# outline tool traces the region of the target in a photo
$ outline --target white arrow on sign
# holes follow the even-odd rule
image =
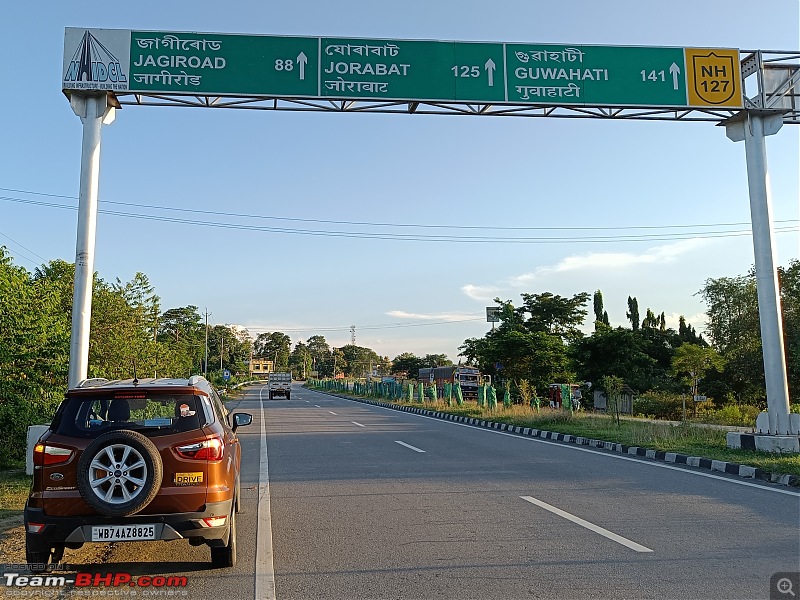
[[[304,80],[305,74],[305,66],[307,63],[307,56],[301,51],[297,58],[297,63],[299,68],[300,80]]]
[[[485,68],[488,74],[488,85],[493,88],[493,77],[496,66],[493,60],[490,57],[485,64]]]
[[[673,78],[673,82],[674,90],[679,90],[679,83],[678,76],[680,72],[680,69],[677,64],[673,62],[669,70]]]

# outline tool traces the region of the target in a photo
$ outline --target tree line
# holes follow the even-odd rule
[[[706,339],[681,316],[677,330],[667,327],[664,312],[659,313],[648,307],[641,318],[637,297],[627,297],[626,326],[611,327],[600,289],[592,295],[585,291],[568,298],[549,293],[521,294],[521,304],[495,298],[501,325],[479,338],[468,338],[460,348],[461,355],[478,365],[483,373],[492,375],[494,381],[527,381],[541,393],[553,382],[601,382],[604,377],[617,377],[637,392],[681,393],[693,390],[712,398],[719,405],[730,403],[765,406],[766,396],[755,275],[753,270],[738,277],[708,278],[699,293],[707,305]],[[800,385],[800,261],[794,259],[785,267],[779,267],[779,277],[790,397],[796,398]],[[594,316],[594,331],[586,336],[580,329],[589,314],[587,306],[591,297]]]
[[[628,327],[611,327],[600,290],[591,295],[585,291],[568,299],[551,293],[523,294],[521,303],[498,299],[500,325],[482,337],[464,340],[458,355],[498,381],[528,381],[541,394],[551,382],[600,381],[603,376],[618,376],[635,390],[685,391],[688,373],[674,370],[681,346],[703,348],[703,392],[719,402],[758,404],[766,400],[755,279],[753,271],[739,277],[708,279],[700,292],[708,307],[707,340],[681,317],[677,331],[666,327],[665,316],[648,308],[641,319],[636,297],[628,297]],[[294,343],[284,332],[265,332],[252,339],[245,329],[227,325],[206,326],[206,318],[195,305],[165,309],[146,275],[138,272],[131,281],[94,279],[88,376],[115,379],[137,377],[185,377],[206,372],[219,384],[223,368],[246,378],[250,356],[274,360],[274,370],[290,370],[298,377],[361,377],[370,373],[403,373],[414,379],[420,368],[453,364],[444,354],[415,355],[405,351],[393,359],[352,343],[336,349],[319,334]],[[0,249],[0,464],[22,458],[27,425],[49,421],[63,396],[67,383],[74,273],[74,265],[57,259],[30,271],[15,265],[4,247]],[[794,398],[800,385],[800,261],[794,260],[779,270],[790,391]],[[594,332],[587,336],[581,332],[591,297],[594,311]]]
[[[292,346],[289,336],[280,332],[263,333],[253,340],[245,329],[228,325],[207,325],[206,316],[194,305],[164,309],[160,298],[145,273],[137,273],[131,281],[109,280],[94,276],[88,371],[87,376],[114,379],[157,377],[187,377],[193,374],[205,374],[217,385],[223,385],[222,372],[228,369],[233,375],[232,381],[247,379],[249,372],[249,360],[253,355],[274,360],[276,370],[291,370],[298,376],[308,376],[315,371],[321,376],[360,376],[372,369],[387,373],[391,361],[370,349],[354,345],[331,349],[323,336],[313,336]],[[30,271],[14,264],[5,247],[0,247],[0,466],[23,458],[27,426],[50,421],[63,397],[67,386],[75,265],[58,259]]]
[[[323,335],[310,336],[306,341],[297,341],[292,349],[292,340],[287,334],[280,332],[266,332],[258,335],[253,342],[253,356],[272,360],[274,371],[291,371],[295,377],[306,378],[313,374],[317,377],[328,378],[340,376],[349,377],[359,377],[372,372],[388,373],[392,361],[386,356],[381,356],[370,348],[349,344],[338,348],[330,346]]]

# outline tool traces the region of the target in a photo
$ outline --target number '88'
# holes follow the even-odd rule
[[[275,62],[275,69],[278,71],[289,71],[293,70],[294,63],[291,59],[287,60],[277,59]]]

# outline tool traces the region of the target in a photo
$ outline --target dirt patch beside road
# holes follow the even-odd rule
[[[20,565],[26,563],[25,556],[25,534],[21,515],[0,519],[0,576],[7,572],[28,573],[17,569],[11,570],[7,565]],[[105,544],[88,544],[77,550],[66,549],[62,563],[83,565],[88,564],[102,564],[108,560],[110,553],[111,545]],[[32,590],[24,590],[29,598],[35,598],[59,600],[70,597],[69,591],[73,586],[60,587],[38,588],[35,596],[31,596]],[[4,580],[0,587],[0,598],[5,599],[18,598],[22,595],[13,593],[24,591],[20,589],[10,589],[5,587]],[[67,574],[67,572],[58,572],[53,575]]]

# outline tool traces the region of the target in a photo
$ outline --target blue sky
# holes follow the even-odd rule
[[[111,202],[147,204],[168,208],[148,214],[221,222],[320,230],[431,234],[430,229],[381,227],[377,223],[471,226],[485,231],[447,230],[448,235],[559,235],[557,244],[431,242],[365,239],[279,233],[175,223],[99,214],[95,268],[103,279],[129,281],[138,270],[147,274],[166,308],[191,305],[208,308],[213,322],[243,325],[253,332],[284,330],[296,341],[321,333],[335,346],[350,342],[349,325],[356,324],[356,342],[391,358],[401,352],[456,354],[463,340],[486,332],[484,310],[495,296],[518,301],[520,292],[568,295],[601,289],[612,325],[624,325],[627,296],[637,296],[642,314],[649,307],[675,325],[681,313],[701,331],[704,306],[697,293],[707,278],[745,274],[754,261],[751,236],[676,238],[674,226],[704,225],[682,231],[749,231],[750,216],[743,143],[732,143],[714,123],[697,123],[274,112],[125,106],[103,133],[100,188],[100,210],[129,210]],[[227,2],[141,1],[134,4],[97,3],[16,3],[7,7],[0,28],[0,78],[4,89],[0,99],[0,245],[6,245],[17,263],[30,270],[54,258],[74,262],[81,127],[60,90],[64,27],[78,27],[344,37],[800,50],[797,0],[687,2],[679,0],[657,6],[639,1],[612,2],[454,1]],[[795,230],[775,235],[778,264],[799,256],[798,126],[787,126],[766,141],[775,220]],[[367,226],[278,221],[267,217],[374,223]],[[623,242],[614,236],[662,233],[669,239]],[[543,227],[552,231],[502,232],[491,227]],[[196,214],[188,210],[247,215],[251,218]],[[20,199],[57,204],[63,208],[25,203]],[[585,241],[588,236],[610,237],[602,242]]]

